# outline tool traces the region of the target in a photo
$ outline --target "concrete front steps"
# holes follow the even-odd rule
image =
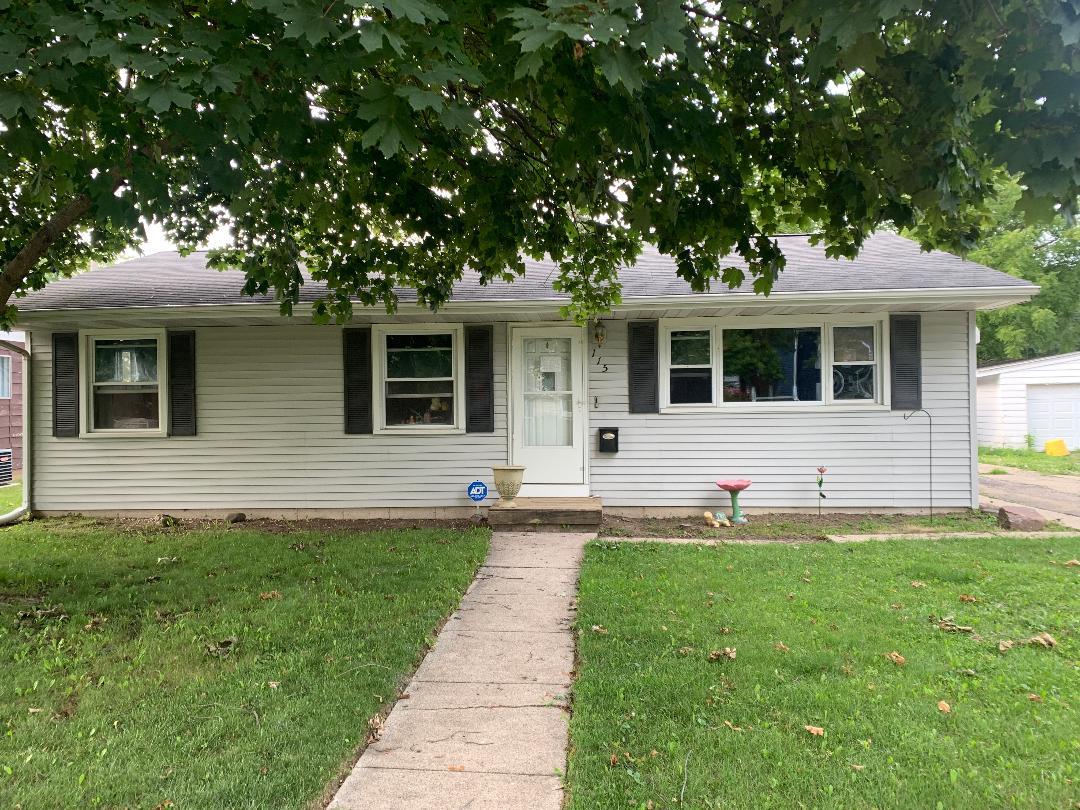
[[[500,504],[490,507],[487,514],[489,524],[495,531],[507,531],[594,532],[598,530],[603,516],[601,499],[597,497],[518,497],[511,508]]]

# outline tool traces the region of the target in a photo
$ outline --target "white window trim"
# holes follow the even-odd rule
[[[6,377],[6,383],[7,395],[0,395],[0,400],[10,400],[13,396],[13,369],[14,359],[12,355],[0,355],[0,380]]]
[[[758,413],[776,411],[790,412],[843,411],[885,411],[890,410],[888,324],[888,312],[845,315],[797,316],[741,316],[660,319],[659,373],[660,413],[682,413],[723,412]],[[815,328],[821,328],[822,400],[790,402],[722,402],[723,362],[722,332],[727,329],[792,328]],[[873,400],[835,400],[832,391],[833,345],[833,326],[873,326],[875,330],[875,347],[877,354],[875,388],[878,396]],[[672,331],[710,330],[713,367],[713,404],[671,404],[670,399],[670,348]]]
[[[168,436],[168,406],[167,331],[163,329],[142,329],[138,330],[99,330],[79,333],[80,360],[79,364],[80,406],[80,438],[155,438]],[[92,427],[93,387],[94,366],[93,343],[98,340],[122,340],[153,339],[157,341],[158,391],[159,399],[159,427],[155,429],[96,429]]]
[[[372,396],[374,433],[388,435],[455,435],[465,433],[464,364],[464,332],[463,323],[449,324],[373,324],[372,329],[372,355],[373,387]],[[426,333],[448,333],[452,335],[454,378],[454,425],[400,425],[386,426],[385,421],[386,362],[386,336],[393,334],[421,334]]]

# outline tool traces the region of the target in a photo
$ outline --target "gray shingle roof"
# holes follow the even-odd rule
[[[1031,287],[1031,283],[943,252],[922,252],[916,243],[894,234],[880,233],[868,239],[858,257],[852,261],[826,258],[823,248],[811,246],[806,236],[778,236],[788,264],[773,288],[777,294],[834,291],[889,291],[919,289],[962,289],[997,287]],[[58,280],[16,302],[23,312],[104,308],[205,305],[270,302],[272,297],[248,297],[241,294],[245,276],[237,271],[220,272],[206,268],[206,253],[199,252],[184,256],[174,252],[161,252]],[[482,302],[559,299],[567,297],[554,292],[550,284],[558,272],[554,261],[526,261],[526,275],[510,284],[500,282],[481,286],[477,274],[467,271],[454,288],[453,301]],[[620,271],[624,299],[664,296],[690,296],[695,293],[676,274],[673,259],[648,246],[635,264]],[[326,295],[325,283],[308,280],[301,292],[301,302],[310,302]],[[711,292],[722,295],[753,292],[750,280],[734,291],[717,284]],[[403,302],[415,300],[414,290],[400,290]],[[745,266],[737,256],[729,264]]]

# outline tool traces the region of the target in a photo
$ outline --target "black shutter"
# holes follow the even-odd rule
[[[52,337],[53,413],[53,437],[77,437],[79,433],[79,340],[78,333],[54,333]]]
[[[659,409],[658,394],[658,321],[635,321],[628,323],[628,365],[629,409],[630,413],[657,413]]]
[[[920,331],[921,317],[917,314],[892,314],[890,318],[891,407],[894,410],[912,411],[922,408],[921,371],[921,340]]]
[[[194,331],[169,331],[167,338],[168,390],[169,406],[169,436],[196,436],[196,343]]]
[[[494,431],[493,329],[489,324],[482,326],[466,326],[465,331],[465,385],[466,401],[465,423],[467,432],[484,432],[489,433]]]
[[[373,430],[372,403],[372,352],[370,328],[343,329],[344,405],[346,434],[371,434]]]

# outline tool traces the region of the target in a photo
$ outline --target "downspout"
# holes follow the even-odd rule
[[[31,411],[31,355],[28,349],[8,341],[0,340],[0,347],[11,350],[23,357],[23,389],[22,393],[23,403],[23,501],[21,506],[4,515],[0,515],[0,526],[9,525],[16,522],[29,513],[30,502],[32,430]],[[27,332],[26,337],[27,346],[30,342],[31,337]]]

